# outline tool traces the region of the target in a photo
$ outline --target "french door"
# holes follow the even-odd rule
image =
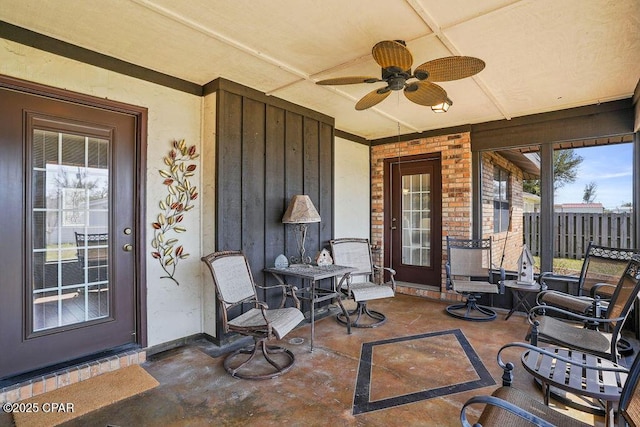
[[[439,159],[399,159],[390,163],[390,172],[387,180],[388,198],[391,204],[385,211],[385,254],[386,264],[396,271],[396,280],[439,287],[441,282],[441,188],[440,165]]]
[[[0,262],[2,273],[0,277],[0,349],[0,379],[136,342],[137,321],[136,248],[136,157],[137,129],[136,116],[57,100],[0,87],[0,198],[4,207],[3,243],[0,247]]]

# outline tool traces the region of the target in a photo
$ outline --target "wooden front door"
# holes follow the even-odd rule
[[[438,158],[402,158],[390,162],[386,179],[387,197],[387,207],[385,211],[385,264],[396,270],[395,280],[439,287],[441,282],[441,186],[440,163]]]
[[[0,329],[0,379],[137,342],[138,299],[136,258],[137,168],[136,145],[138,141],[137,119],[135,115],[106,110],[0,87],[0,199],[3,203],[3,241],[0,247]]]

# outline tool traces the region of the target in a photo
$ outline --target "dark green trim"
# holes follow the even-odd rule
[[[203,95],[203,89],[200,85],[140,66],[72,44],[4,22],[0,20],[0,38],[12,41],[41,50],[91,65],[143,80],[177,90],[199,96]]]
[[[540,216],[540,272],[553,271],[554,243],[554,199],[553,144],[543,144],[540,148],[540,155],[541,159],[540,166],[540,183],[541,201],[540,212],[545,213]]]
[[[400,141],[406,141],[425,138],[464,133],[472,130],[471,125],[463,125],[461,126],[451,127],[432,130],[396,136],[370,140],[371,146],[393,143]]]
[[[562,141],[583,140],[594,139],[619,135],[627,135],[633,133],[633,108],[630,97],[622,100],[520,117],[509,120],[502,120],[472,125],[471,136],[472,151],[480,151],[511,148],[534,145],[551,144]]]
[[[335,122],[334,118],[310,109],[301,106],[282,99],[275,96],[269,96],[264,93],[257,90],[223,78],[219,78],[210,82],[203,86],[203,95],[207,95],[215,92],[224,91],[248,98],[281,109],[299,114],[330,125],[333,127]]]
[[[633,174],[632,178],[633,184],[633,202],[632,206],[634,218],[633,217],[634,225],[635,248],[640,248],[640,132],[636,132],[634,135],[633,162]],[[636,333],[640,332],[636,328]]]
[[[483,209],[482,198],[482,177],[483,173],[482,158],[482,154],[479,152],[472,152],[472,233],[472,239],[480,239],[483,237],[482,222],[482,213]]]
[[[341,130],[335,129],[335,137],[337,137],[368,146],[372,146],[371,145],[370,141],[365,138],[346,132]]]

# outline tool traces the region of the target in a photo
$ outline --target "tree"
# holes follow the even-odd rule
[[[597,187],[597,183],[593,182],[592,180],[589,184],[585,185],[585,187],[583,197],[583,202],[586,203],[591,203],[595,200]]]
[[[581,156],[576,153],[574,149],[567,149],[565,150],[556,150],[553,155],[554,171],[554,192],[566,184],[574,182],[577,176],[578,167],[583,160]],[[523,183],[523,191],[530,193],[540,195],[540,180],[525,180]]]

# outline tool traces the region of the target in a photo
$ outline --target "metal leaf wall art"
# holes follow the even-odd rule
[[[180,244],[176,234],[185,233],[186,229],[182,224],[184,215],[194,207],[194,200],[198,198],[197,187],[190,183],[189,178],[194,176],[197,165],[190,162],[198,158],[195,145],[188,147],[185,140],[173,141],[173,147],[169,153],[163,160],[168,169],[163,169],[159,171],[160,176],[164,179],[163,183],[167,189],[168,195],[164,199],[159,201],[160,212],[152,226],[154,230],[154,235],[151,244],[153,249],[151,255],[158,260],[166,275],[160,277],[173,280],[179,286],[179,281],[175,277],[175,272],[179,262],[189,256],[185,251],[184,246]]]

